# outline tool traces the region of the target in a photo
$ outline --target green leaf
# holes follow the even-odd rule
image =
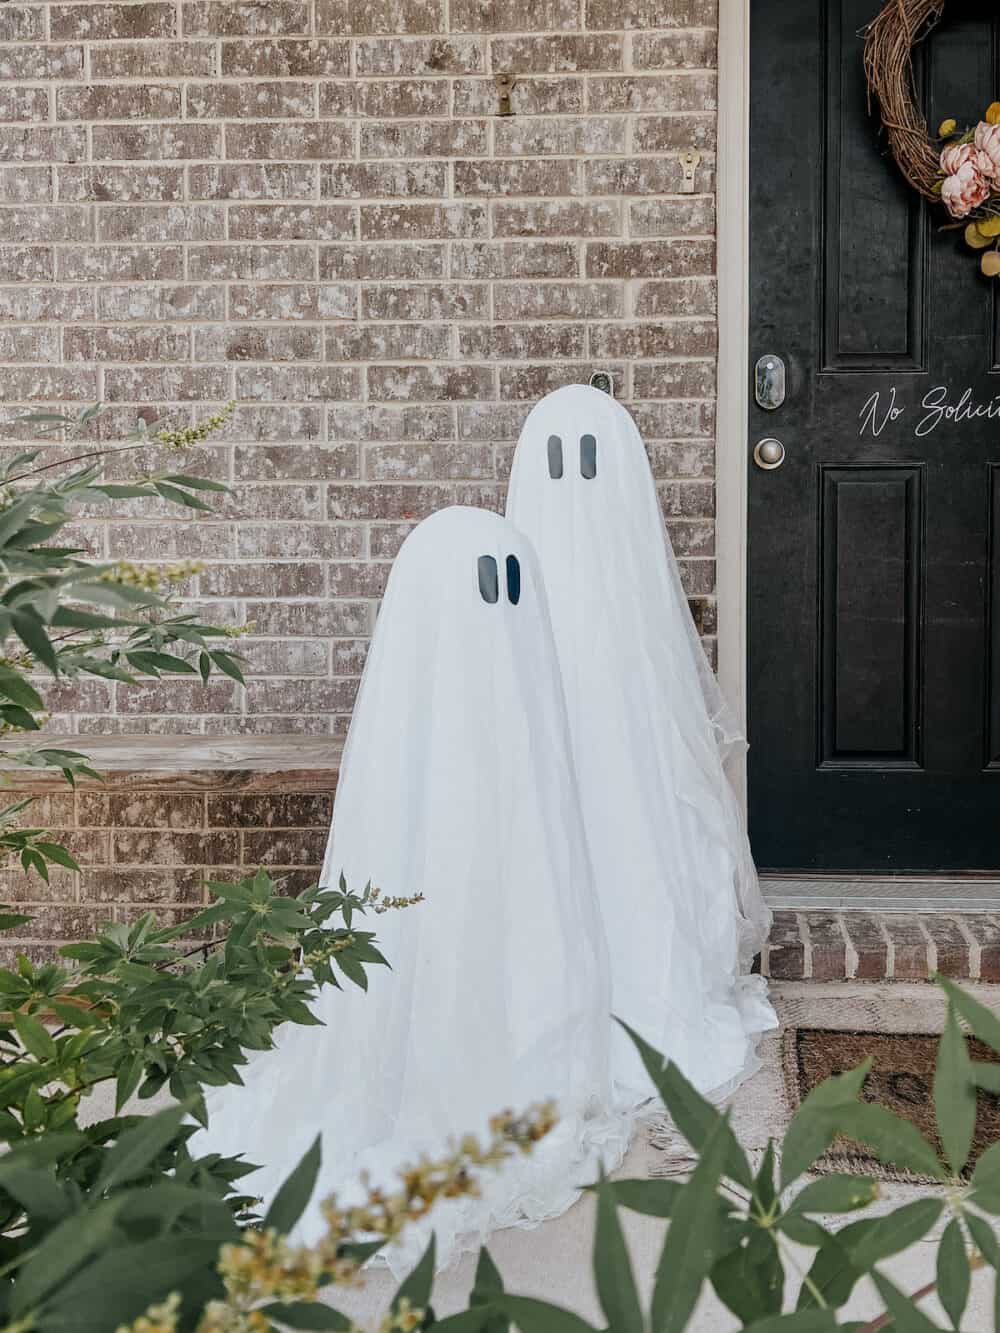
[[[495,1296],[503,1293],[504,1289],[502,1278],[487,1249],[483,1245],[479,1252],[473,1288],[470,1299],[475,1304],[481,1304],[491,1299]]]
[[[968,1024],[973,1034],[1000,1055],[1000,1021],[992,1011],[975,999],[964,990],[946,977],[935,975],[935,981],[945,992],[951,1003]]]
[[[715,1130],[720,1130],[725,1145],[723,1171],[749,1191],[753,1189],[753,1175],[749,1164],[728,1122],[711,1103],[701,1096],[673,1063],[669,1062],[624,1021],[615,1019],[632,1040],[649,1075],[678,1128],[694,1149],[701,1152]]]
[[[44,703],[41,697],[22,675],[13,669],[5,665],[0,667],[0,694],[12,700],[15,704],[32,711],[40,711],[44,709]]]
[[[830,1310],[814,1309],[766,1318],[747,1326],[747,1333],[833,1333],[846,1327],[838,1324],[835,1313]]]
[[[176,1106],[147,1117],[134,1127],[124,1132],[106,1154],[94,1190],[99,1193],[115,1188],[142,1175],[159,1154],[176,1136],[186,1114],[186,1107]]]
[[[68,1281],[47,1302],[37,1323],[38,1333],[106,1333],[121,1323],[131,1322],[144,1312],[152,1301],[160,1299],[200,1273],[211,1272],[217,1258],[219,1239],[211,1237],[170,1236],[108,1250]]]
[[[114,1229],[119,1201],[112,1201],[88,1210],[86,1226],[82,1226],[80,1214],[71,1214],[52,1229],[38,1246],[19,1273],[11,1303],[11,1314],[22,1315],[53,1291],[94,1253],[107,1245]]]
[[[597,1213],[592,1258],[593,1274],[601,1307],[611,1327],[618,1333],[644,1333],[644,1321],[631,1262],[619,1221],[613,1195],[601,1183],[597,1189]]]
[[[883,1106],[872,1103],[858,1103],[829,1114],[837,1131],[866,1144],[882,1162],[939,1180],[947,1180],[947,1173],[940,1162],[934,1149],[912,1122],[897,1116]]]
[[[684,1186],[678,1181],[662,1179],[628,1179],[608,1181],[604,1187],[618,1205],[641,1214],[663,1218],[670,1217],[677,1199]],[[592,1185],[591,1190],[598,1188]]]
[[[933,1091],[938,1130],[947,1159],[955,1176],[959,1176],[966,1165],[971,1148],[976,1116],[976,1089],[972,1077],[971,1062],[965,1038],[959,1027],[954,1004],[949,1004],[944,1029],[938,1046]]]
[[[22,612],[16,612],[10,617],[14,631],[31,654],[54,674],[58,674],[59,665],[55,650],[41,621],[34,615]]]
[[[981,1217],[969,1210],[965,1210],[964,1216],[974,1244],[985,1261],[995,1269],[1000,1268],[1000,1243],[991,1224]]]
[[[210,510],[211,506],[196,497],[177,487],[162,481],[154,481],[154,486],[157,493],[164,499],[172,503],[198,510]]]
[[[341,1333],[349,1333],[355,1326],[352,1320],[334,1309],[322,1303],[304,1302],[276,1303],[262,1307],[262,1313],[288,1327],[297,1330],[335,1330]]]
[[[163,480],[192,489],[196,489],[220,492],[226,492],[231,490],[225,483],[196,476],[184,474],[165,475]]]
[[[726,1119],[720,1118],[701,1149],[698,1163],[674,1206],[672,1219],[656,1270],[651,1310],[652,1333],[683,1333],[698,1298],[704,1281],[718,1259],[722,1236],[716,1204],[717,1188],[731,1150],[732,1131]]]
[[[321,1136],[317,1135],[310,1147],[278,1190],[264,1219],[263,1229],[273,1229],[282,1235],[288,1235],[302,1215],[312,1196],[321,1165]]]
[[[937,1221],[944,1207],[944,1199],[929,1197],[904,1205],[888,1214],[872,1220],[870,1230],[851,1246],[851,1255],[854,1262],[865,1271],[871,1270],[875,1264],[900,1252],[924,1237]]]
[[[878,1262],[904,1250],[921,1239],[934,1226],[944,1206],[943,1199],[925,1198],[907,1204],[880,1218],[862,1219],[847,1225],[821,1245],[808,1272],[810,1281],[831,1307],[838,1308],[847,1302],[858,1280]],[[808,1283],[803,1283],[798,1300],[799,1309],[815,1306],[816,1299]]]
[[[166,653],[140,650],[126,652],[125,656],[130,665],[141,671],[153,673],[164,672],[182,674],[196,674],[196,669],[192,664],[181,658]]]
[[[845,1174],[830,1174],[810,1183],[793,1199],[786,1210],[786,1215],[817,1213],[840,1213],[869,1206],[878,1196],[878,1183],[870,1178]]]
[[[433,1232],[430,1240],[420,1260],[398,1289],[391,1305],[391,1313],[398,1313],[403,1301],[408,1300],[411,1308],[415,1310],[427,1310],[430,1303],[435,1269],[436,1243]]]
[[[56,1055],[56,1045],[51,1035],[40,1021],[29,1015],[16,1012],[13,1016],[14,1027],[21,1042],[27,1051],[37,1059],[45,1061],[53,1059]]]
[[[782,1145],[781,1168],[781,1184],[782,1190],[810,1167],[829,1147],[838,1132],[827,1112],[856,1103],[871,1066],[871,1061],[867,1060],[855,1069],[826,1079],[809,1093],[793,1116]]]
[[[948,1223],[942,1235],[937,1254],[937,1292],[941,1303],[955,1330],[959,1330],[962,1317],[968,1301],[971,1281],[971,1273],[963,1233],[958,1218],[954,1217]]]
[[[72,870],[80,870],[81,868],[68,849],[61,845],[45,841],[36,841],[33,845],[48,861]]]
[[[780,1309],[782,1284],[773,1282],[774,1261],[780,1271],[780,1260],[775,1249],[771,1246],[772,1263],[766,1264],[755,1263],[748,1246],[744,1245],[725,1255],[716,1262],[708,1276],[719,1299],[746,1325]]]
[[[594,1328],[580,1317],[559,1307],[531,1298],[505,1294],[496,1298],[490,1307],[479,1307],[484,1310],[495,1310],[508,1315],[515,1323],[520,1333],[598,1333]],[[445,1325],[434,1324],[435,1333]],[[457,1333],[453,1325],[450,1333]]]
[[[231,655],[218,650],[213,650],[209,654],[212,661],[221,672],[241,685],[246,684],[242,671],[236,659]]]
[[[116,1083],[115,1114],[119,1113],[137,1088],[144,1074],[144,1059],[142,1053],[138,1052],[118,1071]]]
[[[777,1197],[775,1186],[775,1161],[774,1140],[769,1138],[766,1150],[763,1155],[760,1167],[754,1181],[752,1195],[757,1207],[757,1211],[762,1214],[768,1213]]]
[[[892,1327],[895,1333],[940,1333],[938,1327],[906,1296],[879,1272],[874,1271],[872,1278],[885,1305],[887,1311],[892,1317]]]

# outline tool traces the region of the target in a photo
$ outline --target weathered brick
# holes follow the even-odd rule
[[[64,354],[66,361],[110,361],[140,363],[190,360],[190,334],[187,328],[121,325],[90,327],[78,325],[64,330]]]
[[[419,204],[393,203],[362,207],[360,214],[360,230],[362,240],[428,239],[433,237],[468,238],[488,235],[488,213],[485,206],[478,204]]]
[[[443,277],[445,273],[446,251],[443,242],[417,244],[392,244],[319,246],[319,275],[321,279],[355,280],[360,279],[406,281],[410,279],[430,279]]]
[[[422,196],[437,198],[448,194],[448,166],[446,162],[429,161],[416,163],[391,161],[380,162],[324,164],[320,169],[320,192],[322,197],[361,198],[396,197],[409,199]]]
[[[264,163],[214,164],[191,164],[187,169],[188,196],[192,199],[247,200],[304,199],[315,198],[318,167],[312,163]]]
[[[78,126],[45,127],[41,126],[25,127],[6,127],[0,139],[0,162],[75,162],[86,158],[86,131]]]
[[[714,113],[690,113],[686,115],[670,116],[647,115],[636,118],[633,136],[632,151],[639,153],[673,153],[693,147],[702,150],[714,150],[716,141],[717,121]]]
[[[566,384],[587,383],[596,369],[609,370],[620,383],[624,377],[622,364],[559,362],[551,364],[501,366],[499,372],[499,389],[501,398],[535,400]]]
[[[237,406],[230,421],[213,439],[221,441],[255,442],[320,439],[323,434],[322,410],[318,407],[310,405],[289,406],[244,402]]]
[[[574,114],[584,109],[584,81],[580,79],[562,77],[558,78],[517,78],[511,93],[512,114],[516,116]],[[487,116],[496,114],[498,103],[498,90],[493,79],[457,79],[453,85],[453,106],[455,115]]]
[[[54,253],[51,247],[23,245],[0,245],[0,281],[36,282],[51,281],[54,276]]]
[[[302,118],[314,115],[316,102],[316,91],[314,83],[302,82],[275,81],[260,83],[190,83],[185,90],[185,114],[190,119],[216,119]]]
[[[577,28],[579,21],[579,5],[576,0],[451,0],[450,16],[452,31],[489,32],[493,31],[508,32],[541,31]],[[607,27],[620,26],[608,23]]]
[[[315,279],[315,253],[308,248],[282,245],[262,245],[242,244],[194,246],[188,252],[189,276],[196,280],[238,280],[273,281]]]
[[[48,119],[49,109],[49,94],[45,88],[23,87],[0,87],[0,121],[11,122],[36,122]]]
[[[429,284],[362,286],[362,309],[365,318],[432,321],[455,318],[486,318],[489,294],[485,287],[453,283]]]
[[[56,275],[57,281],[150,281],[180,279],[184,274],[184,251],[176,246],[101,246],[75,245],[57,250]]]
[[[388,38],[359,40],[355,45],[358,74],[363,75],[417,76],[431,74],[449,74],[478,73],[485,69],[485,48],[481,37],[441,36],[423,38]]]
[[[367,158],[458,157],[486,154],[488,145],[487,125],[484,120],[461,120],[378,121],[363,122],[360,127],[360,157]],[[329,156],[351,156],[347,151]]]
[[[714,231],[715,222],[713,201],[709,196],[687,200],[667,199],[645,200],[629,204],[630,234],[635,237],[693,235],[711,235]]]
[[[168,242],[207,241],[224,238],[226,225],[225,212],[221,206],[202,204],[193,207],[185,204],[169,205],[103,205],[97,212],[98,240],[114,242]]]
[[[369,396],[376,401],[408,399],[435,401],[494,397],[494,371],[488,366],[375,366],[367,367],[366,376]]]
[[[139,166],[60,166],[55,169],[57,178],[59,200],[69,202],[97,201],[118,204],[133,202],[180,201],[184,196],[183,168],[149,165]]]
[[[94,289],[74,287],[35,286],[22,284],[10,287],[0,287],[0,320],[32,322],[63,322],[67,323],[94,318]]]
[[[919,918],[915,915],[887,914],[880,918],[892,945],[891,973],[893,980],[927,980],[929,976],[928,938],[922,929]]]
[[[58,328],[7,327],[0,326],[0,362],[54,362],[59,360],[60,332]]]
[[[358,368],[333,365],[284,365],[277,367],[263,365],[236,369],[236,397],[281,401],[285,400],[296,401],[322,400],[329,401],[359,399],[361,395],[361,374]]]
[[[715,361],[702,361],[692,360],[637,364],[633,372],[633,385],[636,398],[663,398],[686,397],[707,398],[712,396],[715,390]]]
[[[767,975],[776,980],[801,980],[805,975],[805,951],[800,924],[797,915],[792,912],[780,911],[775,913],[767,948],[766,969]]]
[[[45,10],[41,4],[32,5],[11,3],[6,5],[0,12],[0,42],[32,42],[45,40]]]
[[[220,127],[206,124],[178,124],[150,126],[98,125],[93,128],[93,156],[95,160],[169,160],[215,158],[222,156],[222,132]]]
[[[510,70],[518,73],[550,73],[616,71],[622,68],[624,43],[621,35],[613,33],[576,33],[532,36],[500,37],[492,39],[490,43],[492,68],[499,71]]]
[[[357,302],[356,288],[350,284],[293,284],[233,284],[229,289],[229,310],[231,318],[242,320],[335,320],[352,319],[356,312]]]
[[[231,41],[224,44],[222,51],[222,74],[226,76],[318,78],[327,78],[348,75],[350,68],[350,47],[347,41],[324,41],[279,38],[273,40]]]
[[[50,9],[50,35],[53,40],[77,39],[91,41],[171,37],[176,35],[176,5],[172,3],[159,2],[155,3],[111,3],[53,4]]]
[[[259,559],[263,558],[307,560],[347,558],[362,559],[365,551],[365,530],[359,525],[296,522],[292,523],[269,523],[264,524],[240,523],[237,535],[237,554],[240,559]],[[255,672],[261,669],[255,657],[253,667]],[[324,662],[320,674],[326,674]],[[279,674],[297,674],[295,671]]]
[[[716,324],[713,320],[675,319],[648,323],[610,324],[593,325],[589,331],[590,353],[598,357],[615,357],[640,358],[664,356],[705,356],[714,352],[717,338]]]
[[[201,595],[209,597],[251,596],[256,597],[295,597],[320,595],[324,590],[324,578],[323,565],[317,561],[292,561],[273,564],[245,562],[235,565],[228,564],[211,565],[199,576]]]
[[[625,152],[627,124],[623,116],[594,116],[553,119],[541,117],[519,120],[513,117],[500,119],[495,126],[495,151],[498,156],[586,156]]]
[[[585,0],[585,19],[587,28],[636,28],[640,29],[669,28],[714,27],[717,21],[717,0]]]
[[[635,69],[713,68],[716,62],[717,48],[717,33],[713,27],[686,29],[675,31],[637,33],[632,39],[632,60]]]
[[[683,171],[677,154],[665,156],[653,156],[592,159],[583,164],[585,193],[592,195],[668,195],[680,193]],[[706,193],[714,189],[714,153],[704,152],[695,172],[695,185],[699,192]]]
[[[140,285],[112,286],[100,287],[97,292],[97,313],[99,318],[110,321],[129,320],[143,320],[156,321],[225,319],[225,292],[216,286],[186,284],[182,285],[154,286]]]
[[[288,123],[246,122],[226,126],[226,151],[230,159],[263,160],[306,160],[354,157],[353,144],[354,131],[352,126],[332,121]],[[217,154],[202,153],[198,156],[216,156]]]
[[[110,83],[57,88],[56,93],[56,115],[58,120],[102,120],[167,119],[179,117],[181,108],[181,91],[177,86],[157,84],[118,84]]]
[[[359,475],[358,448],[353,444],[333,443],[309,444],[299,442],[292,444],[237,446],[234,455],[234,474],[238,480],[269,481],[304,480],[329,481],[355,478]]]
[[[81,77],[83,68],[83,47],[78,45],[37,44],[33,43],[24,46],[0,48],[0,78],[7,80],[28,80],[69,79]],[[0,11],[0,20],[12,11],[14,6],[5,6]]]
[[[447,485],[421,485],[403,484],[356,486],[334,484],[328,488],[328,516],[332,519],[418,520],[449,504],[465,504],[497,510],[501,501],[500,491],[494,486],[468,483]]]
[[[509,282],[498,285],[494,292],[494,313],[498,320],[573,318],[578,319],[621,318],[624,313],[624,293],[620,284],[608,282],[575,281],[565,282],[521,283]]]
[[[93,45],[90,49],[90,64],[93,77],[99,79],[133,78],[188,77],[208,76],[218,73],[216,65],[216,43],[187,39],[182,41],[164,41],[118,42],[107,45]]]
[[[579,358],[586,353],[586,329],[584,325],[563,322],[554,324],[498,324],[459,326],[459,356],[481,360],[500,359]]]
[[[531,278],[559,278],[578,276],[579,262],[576,246],[567,241],[529,241],[500,243],[457,243],[451,249],[451,277],[464,279]]]
[[[322,332],[319,328],[268,326],[217,325],[195,330],[194,355],[197,361],[281,361],[316,360],[322,358]]]
[[[328,427],[330,438],[366,441],[411,441],[430,442],[455,439],[455,409],[450,405],[424,405],[402,406],[364,403],[330,407],[328,414]]]
[[[371,446],[365,450],[365,473],[367,478],[376,481],[488,480],[495,476],[493,449],[490,445],[444,444],[400,444]]]
[[[535,195],[556,196],[577,193],[579,186],[579,173],[577,164],[571,160],[556,159],[520,160],[500,162],[488,159],[471,160],[454,163],[455,194],[460,195],[482,195],[486,196]]]
[[[710,279],[693,279],[680,278],[663,281],[641,282],[635,296],[634,313],[639,318],[683,316],[711,316],[715,314],[716,304],[715,282]]]
[[[88,241],[93,238],[94,230],[93,211],[89,206],[71,205],[56,205],[39,207],[3,206],[0,210],[0,240],[8,242],[19,241],[26,243],[48,241]]]
[[[588,276],[600,278],[611,277],[627,278],[636,277],[680,277],[708,275],[714,272],[715,252],[714,241],[678,239],[661,241],[619,242],[597,242],[587,245],[586,268]]]
[[[362,325],[329,325],[325,332],[326,359],[336,361],[433,360],[447,359],[451,355],[453,337],[451,329],[444,325],[422,324],[407,325],[395,324],[366,324]]]
[[[323,35],[348,35],[431,33],[441,31],[445,26],[445,0],[316,0],[316,31]]]
[[[182,0],[183,24],[185,36],[210,36],[233,37],[255,35],[272,35],[303,34],[309,31],[309,5],[306,0]]]
[[[702,113],[716,106],[716,83],[714,71],[685,71],[685,72],[640,75],[597,76],[588,81],[588,105],[603,112],[669,113],[674,115],[692,111]]]
[[[109,402],[120,401],[143,403],[151,401],[182,401],[227,400],[231,395],[231,379],[226,367],[176,365],[161,367],[109,367],[104,374],[105,397]]]
[[[355,209],[348,205],[312,204],[258,204],[235,206],[229,210],[229,239],[234,240],[350,240],[355,234]]]
[[[51,202],[53,198],[53,167],[46,165],[34,167],[8,167],[0,168],[0,203],[42,203]]]
[[[359,116],[377,118],[398,116],[411,117],[448,115],[450,96],[448,81],[439,79],[371,80],[355,80],[327,81],[321,84],[319,114],[323,116]]]
[[[542,202],[506,203],[495,205],[493,212],[493,234],[498,237],[573,236],[609,236],[620,235],[622,231],[622,217],[620,205],[613,201],[548,201]]]

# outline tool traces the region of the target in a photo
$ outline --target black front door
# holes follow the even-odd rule
[[[981,276],[977,257],[901,179],[867,110],[860,32],[881,0],[751,0],[751,342],[749,444],[775,436],[786,449],[783,465],[766,471],[749,459],[749,784],[751,837],[759,865],[767,870],[827,872],[996,872],[1000,867],[1000,285]],[[1000,94],[1000,23],[993,5],[948,3],[945,20],[923,47],[918,68],[929,126],[951,117],[974,124]],[[752,370],[759,357],[780,358],[787,370],[784,405],[768,412],[755,403]]]

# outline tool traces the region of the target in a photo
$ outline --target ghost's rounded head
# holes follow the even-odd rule
[[[648,471],[648,463],[640,435],[629,412],[608,394],[588,385],[566,385],[545,396],[528,414],[518,442],[512,479],[522,472],[534,481],[548,480],[564,483],[565,488],[581,485],[588,489],[617,486],[623,474]]]

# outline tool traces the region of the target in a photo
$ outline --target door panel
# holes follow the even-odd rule
[[[1000,871],[1000,300],[956,231],[902,182],[867,112],[860,31],[880,6],[878,0],[751,0],[751,366],[766,352],[786,362],[787,400],[771,413],[750,402],[750,445],[771,434],[785,445],[786,461],[772,472],[749,465],[749,689],[751,837],[760,866],[775,871],[919,873]],[[918,76],[929,123],[975,121],[1000,93],[1000,20],[979,3],[959,1],[921,52]]]

